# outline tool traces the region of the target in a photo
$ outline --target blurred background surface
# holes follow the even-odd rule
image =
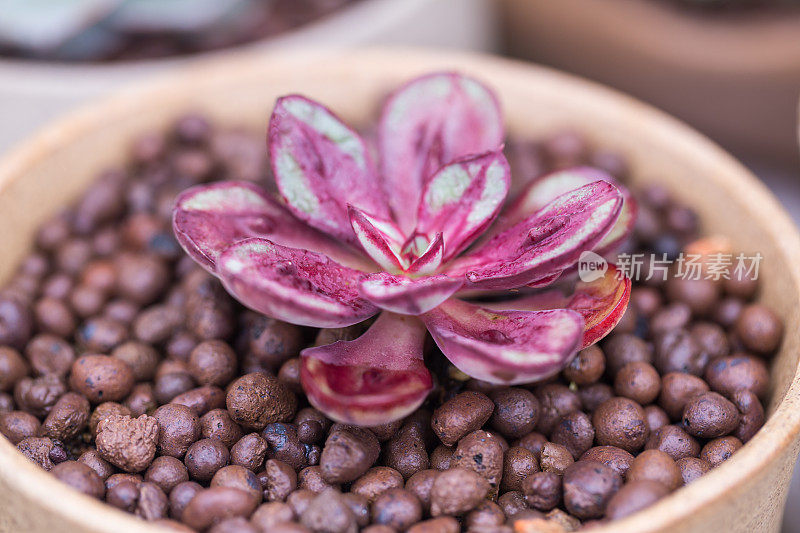
[[[299,46],[347,47],[373,44],[439,46],[494,52],[541,63],[616,87],[685,120],[728,149],[756,172],[800,223],[800,159],[797,134],[797,108],[800,91],[800,0],[520,0],[0,0],[0,152],[5,151],[49,120],[74,107],[151,76],[242,50],[271,50]],[[800,532],[800,474],[795,474],[783,531]]]

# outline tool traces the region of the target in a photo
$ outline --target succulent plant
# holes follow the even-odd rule
[[[626,238],[635,218],[635,205],[625,189],[601,171],[585,168],[562,170],[535,180],[501,213],[510,186],[510,169],[502,151],[504,129],[497,97],[477,80],[454,73],[435,73],[413,80],[395,91],[383,105],[375,149],[323,105],[299,95],[284,96],[277,101],[268,127],[268,146],[279,198],[248,182],[218,182],[185,190],[176,201],[172,223],[179,242],[198,263],[219,278],[232,296],[254,310],[290,323],[325,328],[350,326],[380,314],[361,338],[302,350],[301,382],[310,402],[335,420],[371,426],[403,417],[421,404],[433,386],[422,355],[427,330],[451,364],[472,377],[496,383],[512,384],[538,381],[560,371],[578,350],[599,340],[619,321],[629,298],[630,282],[612,265],[597,281],[576,283],[572,295],[540,289],[573,272],[580,254],[589,249],[605,254]],[[481,304],[480,296],[492,296],[491,304]],[[376,165],[373,150],[381,157]]]

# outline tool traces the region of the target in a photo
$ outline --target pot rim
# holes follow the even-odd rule
[[[208,61],[197,67],[84,107],[51,124],[29,140],[10,151],[0,162],[0,195],[40,160],[100,125],[112,123],[116,117],[168,102],[182,102],[191,88],[256,80],[268,70],[270,77],[291,79],[304,76],[312,63],[327,75],[338,73],[337,83],[346,82],[353,73],[365,79],[392,80],[435,69],[461,70],[488,80],[496,87],[523,88],[545,83],[552,87],[547,91],[585,100],[606,113],[635,111],[637,122],[659,132],[657,136],[661,144],[670,143],[697,164],[713,162],[721,171],[703,177],[717,187],[725,189],[749,208],[749,214],[775,242],[781,242],[780,253],[786,265],[794,265],[790,274],[795,287],[800,287],[800,235],[788,215],[764,185],[742,165],[710,140],[675,118],[610,88],[547,68],[483,54],[435,51],[412,48],[368,48],[344,52],[311,50],[265,54],[246,54],[216,62]],[[729,460],[694,483],[677,491],[646,510],[597,530],[601,532],[643,532],[670,527],[705,506],[719,500],[791,446],[796,446],[800,423],[800,373],[795,366],[792,380],[784,396],[759,433]],[[153,532],[152,526],[70,489],[16,451],[6,439],[0,439],[0,483],[90,531],[110,531]],[[800,310],[794,309],[791,318],[796,321]],[[800,292],[793,299],[800,301]]]

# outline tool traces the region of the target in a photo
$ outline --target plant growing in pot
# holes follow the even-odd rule
[[[788,383],[797,361],[791,311],[798,303],[790,228],[779,208],[730,160],[683,127],[621,97],[551,72],[489,59],[351,52],[347,63],[281,57],[267,63],[231,65],[155,92],[153,98],[127,97],[86,114],[0,167],[0,240],[20,269],[11,277],[12,264],[0,264],[0,274],[10,280],[0,292],[0,367],[12,370],[0,376],[0,480],[0,489],[10,502],[8,516],[26,530],[47,530],[59,522],[69,531],[147,530],[146,523],[114,510],[112,505],[163,525],[166,515],[195,527],[274,529],[275,519],[299,521],[307,528],[351,530],[371,522],[397,529],[486,525],[527,531],[630,516],[609,526],[619,531],[668,530],[678,524],[688,530],[749,523],[726,511],[736,501],[749,519],[776,526],[775,505],[785,490],[775,477],[792,461],[796,424],[790,404],[796,394]],[[238,305],[216,279],[179,250],[169,225],[176,191],[222,177],[261,181],[264,158],[225,124],[249,124],[261,132],[269,102],[291,90],[313,93],[359,125],[369,125],[369,108],[398,83],[423,71],[454,67],[478,74],[499,90],[511,134],[505,153],[515,192],[495,225],[513,224],[515,208],[537,211],[537,203],[595,182],[600,171],[575,171],[575,165],[595,164],[632,188],[641,213],[626,252],[711,253],[758,249],[767,257],[760,280],[646,280],[636,275],[627,310],[607,339],[580,351],[563,371],[530,388],[475,380],[453,367],[431,341],[423,356],[434,386],[424,405],[403,419],[367,428],[336,423],[309,405],[301,389],[301,350],[312,344],[324,352],[337,339],[357,342],[364,328],[385,320],[317,330],[273,319]],[[325,236],[301,223],[278,198],[245,183],[242,192],[260,207],[236,231],[271,231],[260,208],[278,205],[277,216],[298,229],[294,237]],[[469,289],[450,296],[442,305],[466,299],[493,312],[518,295],[502,289]],[[570,296],[526,286],[526,311],[579,308]],[[766,388],[766,360],[780,344],[778,319],[752,300],[760,287],[760,296],[790,321],[787,338],[772,362],[774,386]],[[34,232],[36,226],[110,164],[120,169],[103,174],[74,205]],[[569,267],[552,286],[582,293],[594,287],[596,272],[576,283]],[[686,384],[702,387],[714,390],[683,406],[679,393]],[[492,227],[455,260],[481,250],[493,233]],[[328,237],[313,240],[333,254],[347,245]],[[213,123],[195,114],[175,119],[190,106],[209,111]],[[770,419],[760,432],[759,409],[768,398]],[[716,238],[697,241],[700,221],[704,234],[730,234],[731,242]],[[47,195],[54,175],[59,178],[59,199]],[[584,133],[550,136],[567,125]],[[103,505],[59,483],[56,479],[111,505]],[[296,263],[279,265],[282,274],[291,273]],[[635,510],[660,498],[659,504],[640,513]],[[23,260],[26,243],[34,242],[35,250]],[[305,311],[308,298],[289,302]],[[671,187],[646,183],[654,175]],[[711,349],[721,364],[707,365]],[[696,480],[711,463],[720,467]],[[377,264],[367,274],[387,275]]]
[[[624,240],[635,221],[635,202],[604,172],[586,168],[558,172],[531,184],[509,208],[503,211],[511,180],[509,164],[502,152],[504,133],[500,109],[492,92],[475,80],[457,74],[437,73],[413,80],[389,97],[382,112],[378,134],[379,164],[374,164],[366,141],[322,105],[296,94],[278,99],[269,124],[270,159],[281,201],[250,183],[223,182],[195,188],[180,194],[172,220],[178,240],[197,262],[221,279],[228,292],[249,308],[290,323],[321,328],[350,326],[380,314],[362,337],[302,351],[302,385],[312,404],[334,420],[367,426],[388,423],[408,415],[423,402],[434,385],[422,359],[426,327],[445,356],[466,375],[488,382],[508,385],[534,382],[558,373],[579,350],[595,343],[617,324],[627,305],[631,283],[613,265],[595,281],[578,284],[573,295],[553,301],[510,291],[550,286],[575,265],[581,254],[592,249],[607,253]],[[489,292],[494,298],[511,297],[487,307],[458,297],[468,292],[478,299]]]

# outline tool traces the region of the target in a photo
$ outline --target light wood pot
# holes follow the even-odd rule
[[[264,130],[274,98],[289,92],[302,92],[323,101],[353,123],[364,123],[372,116],[381,97],[404,79],[435,69],[457,69],[480,77],[499,91],[510,133],[535,138],[563,128],[579,129],[598,145],[620,150],[630,159],[637,183],[658,180],[699,211],[705,232],[730,235],[739,251],[762,252],[763,299],[785,319],[787,336],[773,366],[769,419],[757,436],[724,465],[644,512],[613,524],[614,532],[721,531],[729,532],[778,531],[792,467],[797,456],[800,425],[800,382],[796,376],[800,351],[800,237],[786,214],[761,183],[724,151],[681,123],[641,103],[607,89],[557,72],[491,57],[406,50],[391,51],[374,50],[345,53],[280,55],[242,58],[207,65],[154,86],[91,106],[52,125],[0,162],[0,280],[7,278],[30,246],[36,226],[87,188],[100,170],[124,163],[130,141],[141,133],[164,127],[177,115],[189,109],[202,109],[221,122]],[[74,492],[22,457],[4,438],[0,441],[0,530],[35,532],[143,532],[150,526]]]
[[[705,12],[684,8],[665,0],[498,0],[504,11],[504,33],[510,52],[515,56],[533,60],[608,84],[648,101],[685,120],[738,154],[797,169],[799,164],[796,131],[797,98],[800,93],[800,11],[747,10],[743,13]]]

